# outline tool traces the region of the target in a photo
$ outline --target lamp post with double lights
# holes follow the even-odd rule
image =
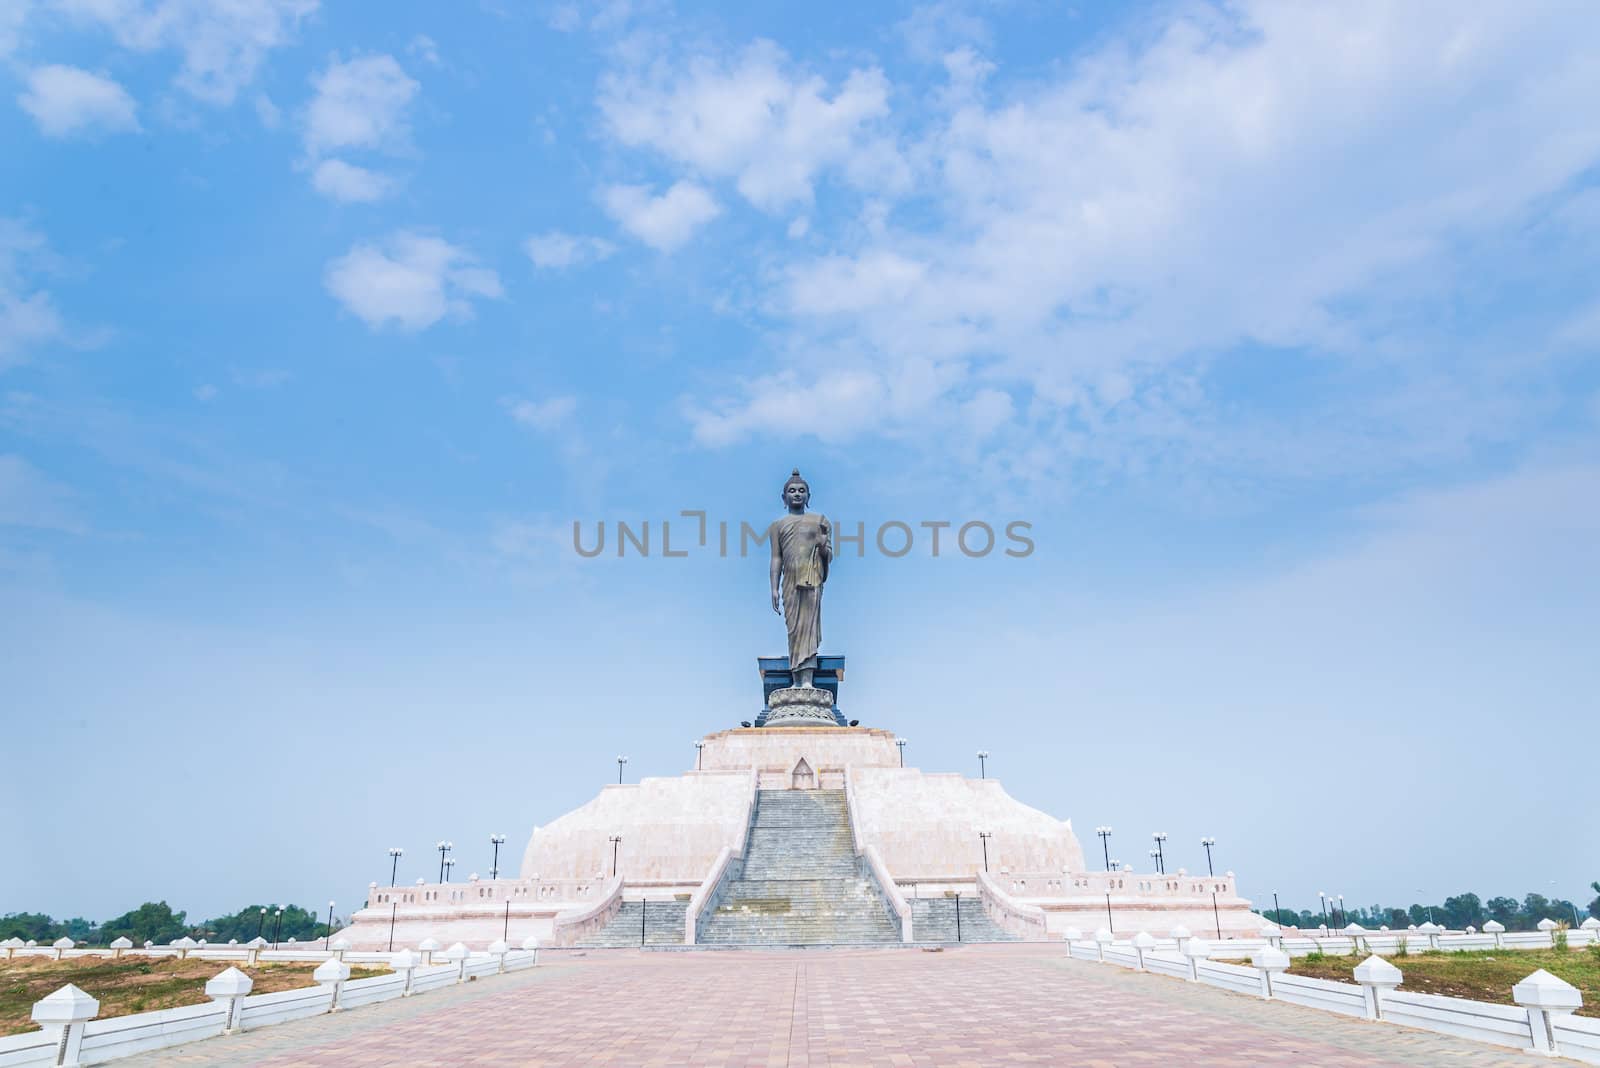
[[[437,843],[436,848],[440,854],[440,873],[439,880],[442,884],[445,880],[446,856],[453,848],[453,842],[441,840]]]
[[[622,839],[621,835],[610,835],[608,841],[613,845],[613,855],[612,876],[615,877],[617,873],[618,848]]]
[[[1163,843],[1168,837],[1167,832],[1153,832],[1152,837],[1156,844],[1157,867],[1158,873],[1165,874],[1164,863],[1164,854]]]
[[[403,856],[403,849],[399,847],[392,847],[387,851],[392,861],[390,886],[396,886],[398,860]]]
[[[706,744],[703,739],[696,739],[693,744],[697,751],[697,756],[696,771],[703,770],[703,750]]]
[[[491,870],[491,880],[497,879],[499,874],[498,861],[498,854],[500,846],[506,842],[506,836],[502,834],[492,834],[490,840],[493,847],[493,858]]]
[[[1215,844],[1215,839],[1210,837],[1204,837],[1200,840],[1206,852],[1208,867],[1208,874],[1214,878],[1214,870],[1212,854],[1212,849]]]
[[[980,831],[979,835],[983,848],[984,871],[988,873],[987,840],[993,836],[992,832],[986,831]]]
[[[1108,923],[1107,929],[1114,934],[1114,923],[1112,917],[1112,908],[1110,888],[1111,884],[1108,879],[1106,898],[1106,904]],[[1120,870],[1121,866],[1120,860],[1113,858],[1108,858],[1108,870]],[[1111,828],[1105,828],[1108,832]]]
[[[627,756],[619,754],[616,758],[618,769],[618,785],[622,784],[623,780],[623,767],[628,763],[629,759]]]
[[[442,882],[448,883],[451,871],[457,862],[453,857],[446,857],[443,864],[444,872]]]
[[[986,761],[990,755],[988,751],[984,750],[979,750],[976,755],[980,761],[980,779],[986,779]]]
[[[904,748],[908,744],[908,740],[902,737],[898,737],[895,741],[899,754],[899,766],[904,769]]]

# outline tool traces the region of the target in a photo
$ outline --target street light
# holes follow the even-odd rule
[[[1157,866],[1158,873],[1165,874],[1164,863],[1164,856],[1163,843],[1168,837],[1167,832],[1153,832],[1152,837],[1156,844]]]
[[[622,837],[619,835],[611,835],[608,839],[613,846],[613,859],[612,876],[615,877],[617,873],[617,862],[618,848]]]
[[[1280,927],[1282,926],[1281,917],[1281,910],[1278,898],[1278,892],[1274,889],[1272,893],[1274,901],[1274,920]]]
[[[397,885],[396,881],[398,860],[403,854],[403,849],[399,847],[391,847],[388,852],[392,859],[391,881],[390,886],[392,887]]]
[[[1215,844],[1215,839],[1210,837],[1201,838],[1201,843],[1206,851],[1208,866],[1208,874],[1214,878],[1214,869],[1212,859],[1212,848]]]
[[[441,881],[445,883],[449,883],[449,876],[451,871],[457,862],[453,857],[448,857],[443,861],[444,873]]]
[[[984,871],[988,872],[987,843],[988,839],[993,836],[991,832],[983,831],[978,833],[983,847]]]
[[[1345,909],[1343,895],[1337,895],[1338,906],[1337,913],[1339,926],[1343,927],[1348,925],[1348,915]]]
[[[980,750],[976,753],[980,762],[980,778],[986,778],[986,761],[990,754],[985,750]]]
[[[628,763],[629,758],[624,755],[617,755],[616,760],[618,767],[618,784],[622,784],[623,780],[623,766]]]
[[[491,870],[491,880],[498,879],[498,853],[500,846],[506,842],[506,836],[502,834],[492,834],[490,840],[493,846],[494,852]]]
[[[440,878],[439,880],[442,884],[445,880],[446,855],[453,849],[453,842],[442,840],[437,843],[436,847],[440,853],[441,860],[440,865]]]
[[[333,917],[334,901],[330,900],[328,904],[328,918],[326,926],[325,943],[325,951],[329,949],[331,945],[331,937]]]
[[[1325,892],[1318,890],[1319,901],[1323,917],[1323,926],[1327,927],[1328,923],[1327,906],[1327,896]]]
[[[1104,825],[1096,827],[1095,832],[1102,840],[1103,852],[1103,858],[1105,862],[1107,871],[1112,870],[1112,865],[1108,850],[1108,839],[1112,832],[1112,827],[1107,825]]]
[[[895,743],[899,752],[899,761],[900,767],[904,768],[904,750],[908,740],[902,737],[896,738]]]
[[[1433,908],[1431,904],[1426,906],[1428,913],[1429,923],[1433,925],[1434,917]],[[1426,890],[1422,888],[1417,888],[1413,891],[1420,895],[1427,894]]]
[[[260,908],[260,916],[258,922],[258,930],[256,938],[260,939],[264,926],[264,922],[268,912],[266,907]]]
[[[275,914],[275,930],[273,942],[273,947],[275,951],[278,947],[279,939],[281,932],[281,925],[283,909],[279,908]]]
[[[703,762],[703,750],[705,746],[705,741],[701,739],[697,739],[693,743],[697,751],[697,762],[696,771],[703,770],[702,766]]]

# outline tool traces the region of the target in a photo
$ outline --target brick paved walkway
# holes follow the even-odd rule
[[[1067,959],[1060,945],[969,946],[938,953],[902,950],[668,953],[598,951],[581,956],[548,952],[535,970],[127,1060],[128,1065],[386,1065],[873,1066],[1069,1064],[1100,1068],[1147,1065],[1234,1065],[1339,1068],[1343,1066],[1526,1066],[1527,1059],[1511,1051],[1383,1024],[1369,1024],[1287,1004],[1270,1003],[1180,981]]]

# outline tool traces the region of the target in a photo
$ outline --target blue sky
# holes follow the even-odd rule
[[[512,840],[589,798],[627,752],[630,774],[674,774],[691,764],[693,738],[751,715],[759,699],[753,657],[782,648],[761,559],[579,559],[572,521],[769,520],[797,464],[836,523],[1029,521],[1037,549],[1027,559],[953,554],[844,558],[829,587],[824,647],[848,655],[847,712],[905,735],[920,767],[972,771],[981,746],[1014,795],[1090,828],[1112,823],[1122,858],[1145,865],[1149,831],[1165,830],[1191,869],[1208,834],[1249,895],[1306,906],[1319,889],[1386,904],[1452,892],[1581,894],[1600,849],[1593,813],[1600,524],[1600,125],[1599,26],[1582,4],[1050,5],[1024,2],[846,5],[741,4],[321,5],[315,0],[11,0],[0,12],[0,691],[8,762],[0,784],[0,909],[106,916],[151,897],[206,915],[260,899],[356,902],[398,844],[413,879],[441,836],[485,872],[491,832]]]

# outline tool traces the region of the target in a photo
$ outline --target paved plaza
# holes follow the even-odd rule
[[[1163,977],[1068,959],[1059,944],[966,946],[941,952],[895,949],[788,952],[552,952],[532,971],[130,1059],[131,1065],[538,1065],[737,1066],[1070,1064],[1098,1068],[1128,1065],[1440,1066],[1527,1065],[1527,1059],[1509,1051],[1384,1024],[1367,1023],[1281,1003],[1269,1003]]]

